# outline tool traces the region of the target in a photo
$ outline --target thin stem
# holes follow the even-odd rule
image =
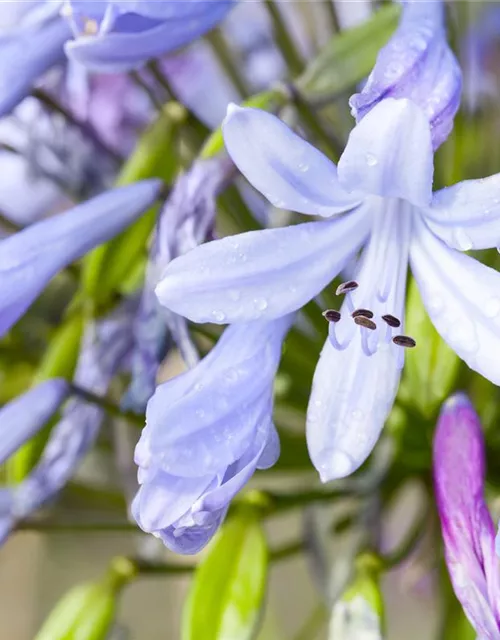
[[[386,555],[381,555],[380,559],[385,570],[389,570],[400,564],[404,560],[408,557],[420,542],[426,530],[425,526],[430,514],[430,509],[428,506],[424,511],[422,517],[416,520],[405,539],[399,546],[397,549]]]
[[[139,426],[144,426],[144,418],[141,416],[131,412],[125,412],[121,410],[119,406],[106,398],[102,397],[74,384],[71,384],[71,389],[72,393],[82,399],[98,406],[114,417],[122,419]]]
[[[104,152],[114,161],[118,164],[122,163],[123,159],[117,151],[106,144],[100,137],[95,130],[89,123],[81,121],[72,114],[70,110],[66,109],[48,94],[40,89],[34,89],[32,95],[51,111],[64,117],[67,122],[77,128],[88,138],[94,143],[97,148]]]
[[[163,106],[160,100],[158,99],[153,90],[137,71],[130,71],[129,75],[134,82],[144,91],[150,100],[154,107],[158,112],[162,111]]]
[[[46,519],[28,519],[19,523],[16,527],[16,531],[35,531],[57,533],[71,532],[74,533],[82,533],[86,535],[91,532],[102,533],[122,531],[127,532],[137,532],[137,525],[128,521],[108,522],[91,521],[87,520],[80,522],[68,522]]]
[[[275,0],[266,0],[265,4],[270,15],[273,24],[275,39],[282,53],[289,70],[292,76],[300,75],[304,67],[304,63],[300,54],[297,49],[294,41],[291,37]]]
[[[214,30],[205,37],[207,39],[215,53],[223,69],[243,99],[248,96],[248,91],[244,81],[239,74],[238,66],[235,62],[234,58],[234,54],[230,49],[222,33],[218,30]]]
[[[156,81],[168,94],[171,99],[176,99],[176,95],[168,79],[164,74],[160,68],[158,62],[153,60],[147,64],[147,68],[150,72]]]
[[[324,603],[320,603],[313,609],[301,628],[298,633],[294,636],[294,640],[313,640],[319,633],[325,623],[327,618],[327,614]]]

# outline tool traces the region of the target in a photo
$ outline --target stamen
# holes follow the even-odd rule
[[[341,316],[340,312],[332,309],[328,309],[330,310],[325,310],[322,314],[325,318],[327,321],[336,323],[336,322],[340,322]]]
[[[366,317],[364,318],[372,319],[374,316],[373,312],[367,309],[361,309],[363,308],[353,311],[352,314],[351,314],[353,318],[360,317]]]
[[[377,329],[375,322],[363,316],[356,316],[358,317],[354,317],[354,322],[358,325],[364,327],[373,331]]]
[[[350,281],[343,283],[337,287],[336,292],[337,296],[345,294],[353,291],[359,287],[358,283],[354,281]]]
[[[388,327],[397,328],[401,326],[401,323],[399,319],[394,316],[390,314],[386,314],[382,316],[382,319],[390,326]]]
[[[408,336],[403,335],[400,335],[393,337],[392,342],[398,346],[400,346],[406,348],[414,348],[416,345],[416,341],[412,338]]]
[[[84,29],[83,31],[84,35],[88,35],[90,36],[97,35],[99,31],[99,26],[98,22],[94,19],[86,18],[84,18]]]

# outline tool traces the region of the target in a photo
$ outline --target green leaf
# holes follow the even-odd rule
[[[61,377],[71,380],[76,366],[84,324],[83,316],[79,313],[69,317],[54,334],[46,350],[33,379],[34,384],[56,377]],[[39,457],[47,440],[50,429],[50,423],[46,427],[20,448],[7,462],[7,474],[10,482],[19,483],[29,474]]]
[[[371,19],[357,27],[347,30],[335,35],[297,81],[297,86],[304,96],[310,100],[330,99],[353,87],[369,74],[374,64],[380,48],[385,45],[397,26],[401,8],[395,4],[381,8]]]
[[[459,370],[460,360],[454,352],[442,339],[434,327],[422,303],[416,282],[412,280],[409,289],[406,317],[406,332],[416,340],[417,346],[406,353],[404,388],[407,396],[406,400],[419,410],[424,416],[429,417],[433,415],[443,401],[451,392]]]
[[[82,289],[87,297],[102,304],[107,301],[114,291],[118,290],[121,284],[137,266],[137,262],[146,257],[146,244],[155,223],[158,206],[154,206],[129,228],[108,243],[94,250],[84,259],[82,277]],[[117,187],[145,179],[155,177],[162,178],[167,184],[172,181],[179,165],[176,146],[178,128],[185,117],[185,109],[176,103],[169,103],[153,123],[141,136],[134,151],[124,166],[116,182]]]
[[[227,521],[206,556],[197,569],[184,610],[182,629],[182,640],[249,640],[255,636],[257,626],[260,620],[266,586],[268,555],[265,537],[256,513],[249,507],[245,507]]]

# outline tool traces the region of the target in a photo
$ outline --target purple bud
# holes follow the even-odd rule
[[[13,400],[0,409],[0,463],[2,463],[24,443],[38,432],[55,412],[67,396],[69,389],[68,383],[64,379],[54,378],[41,383]]]
[[[434,479],[437,505],[442,527],[446,561],[455,592],[468,618],[480,636],[492,640],[499,638],[500,624],[500,607],[499,568],[494,546],[494,526],[483,496],[485,475],[484,440],[479,419],[470,402],[464,394],[455,394],[443,405],[437,426],[434,441]]]
[[[1,304],[0,335],[4,334],[23,314],[55,274],[65,266],[83,255],[99,244],[107,241],[140,216],[157,199],[162,183],[157,180],[148,180],[109,191],[65,212],[34,224],[2,241],[0,245],[0,278]]]
[[[380,51],[375,65],[361,93],[352,96],[350,102],[354,116],[358,122],[382,100],[390,97],[398,99],[409,98],[423,110],[430,124],[433,146],[435,150],[446,140],[452,128],[454,116],[459,106],[462,86],[462,75],[458,63],[447,42],[444,21],[444,4],[439,0],[424,1],[418,0],[407,0],[404,4],[401,22],[396,32],[385,47]]]

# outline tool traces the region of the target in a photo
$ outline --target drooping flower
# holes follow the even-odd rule
[[[40,460],[30,474],[18,486],[3,488],[0,493],[0,542],[3,541],[15,524],[29,516],[41,506],[52,500],[71,478],[80,463],[95,441],[104,417],[104,410],[86,399],[78,397],[70,399],[66,404],[60,420],[53,428]],[[96,395],[104,395],[114,375],[124,363],[130,352],[132,337],[130,329],[135,302],[127,301],[107,317],[94,325],[90,325],[85,333],[74,379],[74,383],[78,388]]]
[[[440,96],[438,121],[418,90],[425,75],[423,68],[444,48],[441,15],[434,3],[415,3],[428,8],[431,21],[425,20],[426,48],[418,47],[421,57],[414,86],[405,82],[405,97],[385,97],[384,91],[375,94],[367,111],[352,132],[338,167],[270,114],[251,109],[231,108],[223,127],[227,151],[244,176],[275,205],[298,212],[332,219],[243,234],[209,243],[170,263],[156,291],[162,304],[196,322],[230,323],[272,319],[295,311],[319,293],[364,245],[355,280],[338,291],[346,297],[340,315],[330,314],[329,336],[316,369],[308,412],[307,435],[310,455],[324,482],[350,474],[364,462],[376,442],[395,397],[404,360],[403,348],[414,346],[414,341],[403,333],[403,314],[407,268],[409,262],[430,316],[442,337],[471,368],[500,384],[498,322],[500,318],[500,274],[459,252],[496,246],[500,239],[500,175],[481,180],[465,182],[432,194],[433,150],[451,126],[461,81],[449,56],[438,58],[446,63],[437,78],[444,92]],[[423,17],[412,2],[404,7],[415,19],[415,31],[420,34]],[[406,58],[410,72],[416,62],[413,53]],[[438,95],[430,92],[431,100],[437,104]],[[432,24],[434,36],[426,31]],[[346,210],[345,216],[331,217]]]
[[[62,12],[69,22],[76,38],[66,43],[66,51],[69,57],[91,69],[103,71],[122,71],[138,67],[151,59],[175,50],[191,42],[217,25],[234,5],[234,0],[173,0],[168,1],[156,0],[113,0],[105,1],[65,0]]]
[[[485,461],[485,446],[479,418],[465,394],[456,394],[443,405],[435,433],[433,466],[436,498],[442,529],[446,562],[455,593],[462,606],[467,617],[481,640],[498,640],[500,636],[500,582],[499,561],[495,553],[495,532],[493,522],[484,499]]]
[[[65,266],[83,255],[97,245],[110,239],[140,216],[158,197],[161,187],[161,180],[147,180],[124,187],[117,188],[94,198],[63,213],[38,222],[0,242],[0,289],[2,293],[0,328],[0,334],[5,333],[27,309],[55,274]]]
[[[136,449],[135,460],[139,467],[138,478],[141,486],[132,506],[133,514],[142,530],[155,534],[171,549],[179,553],[195,553],[206,545],[223,520],[232,499],[248,481],[257,468],[266,468],[273,465],[279,454],[279,440],[272,420],[273,382],[280,358],[282,341],[291,324],[291,316],[276,320],[230,326],[209,354],[193,368],[158,387],[147,408],[146,424]]]
[[[194,367],[199,357],[190,340],[186,320],[160,306],[154,292],[162,273],[170,261],[194,248],[212,236],[216,211],[216,196],[228,183],[234,173],[234,166],[228,158],[222,155],[208,160],[199,160],[183,175],[176,182],[160,214],[154,246],[148,264],[144,287],[134,328],[135,346],[132,358],[132,382],[122,405],[139,413],[143,412],[149,399],[153,395],[156,384],[157,370],[169,347],[173,342],[177,345],[187,366]]]

